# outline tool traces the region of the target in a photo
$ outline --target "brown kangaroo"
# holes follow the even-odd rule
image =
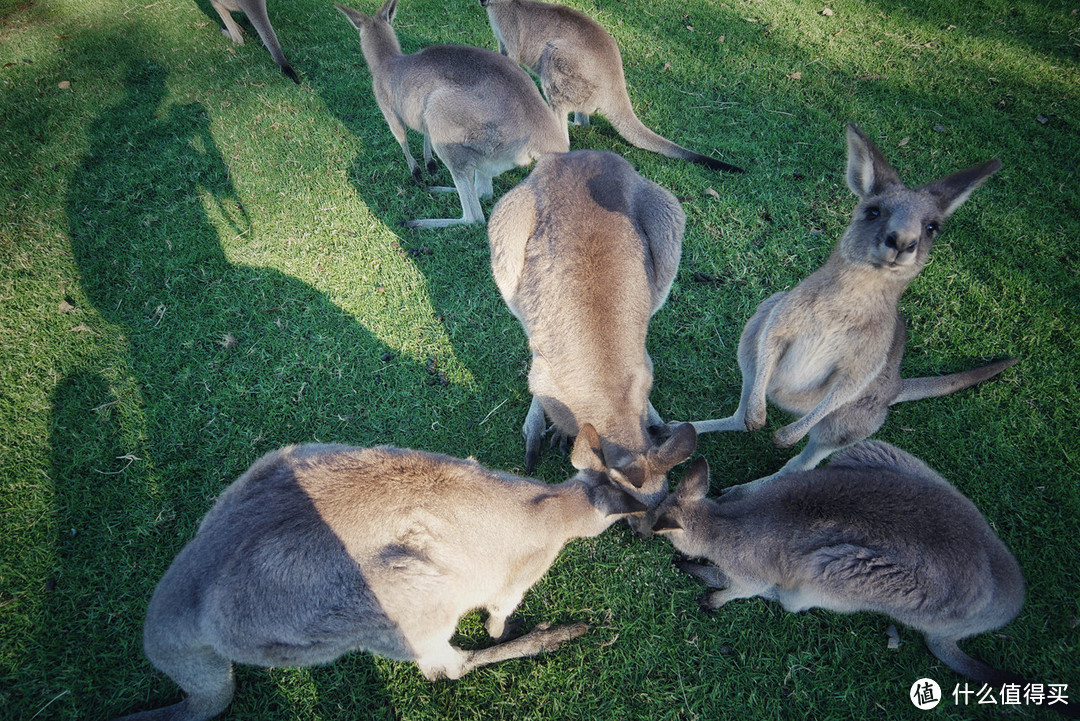
[[[902,379],[899,370],[908,334],[897,306],[902,293],[923,267],[943,223],[1000,164],[998,159],[963,170],[916,189],[907,188],[871,141],[854,125],[847,126],[848,161],[847,183],[860,198],[850,223],[825,265],[789,291],[776,293],[762,302],[743,330],[737,350],[743,385],[739,405],[731,417],[693,422],[698,433],[761,429],[766,421],[766,398],[800,418],[775,432],[774,441],[781,448],[792,446],[809,433],[809,443],[775,475],[812,468],[832,452],[872,435],[882,424],[891,404],[952,393],[996,375],[1017,361],[1008,359],[963,372],[938,377]]]
[[[457,678],[480,665],[547,652],[587,631],[585,624],[543,625],[513,640],[507,620],[526,592],[545,573],[564,544],[575,538],[596,536],[622,517],[645,513],[646,507],[611,480],[593,449],[599,445],[594,429],[586,425],[573,451],[575,463],[584,469],[565,483],[553,485],[486,469],[473,460],[389,447],[364,448],[316,444],[288,447],[265,455],[221,494],[192,539],[176,558],[153,594],[144,627],[144,648],[152,663],[179,684],[188,696],[177,705],[124,717],[128,720],[197,721],[222,713],[233,697],[232,662],[268,666],[303,666],[328,663],[350,651],[366,650],[395,660],[414,660],[428,679]],[[487,631],[503,643],[478,651],[464,651],[449,644],[460,617],[474,608],[488,609]]]
[[[635,114],[628,95],[620,51],[615,41],[599,23],[583,13],[565,6],[525,0],[479,0],[481,6],[485,8],[501,52],[538,76],[545,96],[558,117],[568,142],[567,114],[573,111],[576,124],[589,125],[589,114],[599,113],[609,120],[618,133],[634,146],[670,157],[704,165],[711,169],[742,173],[743,169],[686,149],[648,129]]]
[[[577,434],[581,424],[591,423],[599,433],[602,457],[636,488],[636,497],[652,509],[667,494],[666,472],[693,452],[697,436],[686,423],[667,442],[656,448],[647,428],[661,422],[649,399],[652,382],[652,362],[646,350],[647,323],[667,298],[679,262],[685,215],[677,199],[664,189],[640,176],[622,156],[605,151],[577,151],[542,158],[528,177],[496,203],[488,228],[494,279],[504,299],[527,333],[532,354],[528,385],[534,397],[522,431],[526,440],[526,470],[534,466],[546,427],[545,416],[553,421],[558,441]],[[641,535],[648,535],[652,519],[630,519],[630,525]]]

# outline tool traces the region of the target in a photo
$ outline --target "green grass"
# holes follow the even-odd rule
[[[520,428],[527,406],[527,343],[492,282],[483,227],[403,232],[402,219],[458,215],[457,198],[419,192],[374,102],[355,32],[327,1],[271,2],[270,15],[302,85],[283,77],[249,27],[247,46],[232,47],[207,3],[200,1],[0,0],[0,664],[0,718],[101,719],[174,701],[180,694],[141,654],[141,622],[152,588],[224,486],[269,448],[307,440],[394,444],[476,457],[489,466],[521,471]],[[682,266],[669,301],[650,326],[655,405],[666,418],[716,417],[734,410],[740,381],[735,356],[738,332],[760,300],[799,281],[823,262],[855,203],[844,182],[843,123],[858,121],[912,185],[996,156],[1004,167],[959,210],[901,304],[910,326],[906,375],[940,374],[1006,355],[1021,361],[1000,378],[954,396],[896,407],[878,436],[919,455],[973,498],[1017,556],[1030,586],[1025,609],[1011,625],[965,644],[988,662],[1080,692],[1079,447],[1080,101],[1080,16],[1059,0],[873,2],[821,2],[572,0],[608,27],[621,44],[633,103],[646,124],[678,142],[748,168],[746,176],[718,174],[631,148],[603,121],[571,131],[572,147],[613,149],[685,200],[688,219]],[[232,719],[538,719],[923,718],[906,699],[912,682],[929,675],[950,692],[958,680],[905,628],[898,651],[886,650],[886,618],[869,614],[789,613],[759,599],[738,602],[711,616],[697,611],[698,584],[675,573],[665,540],[639,541],[620,525],[598,539],[572,543],[521,606],[527,622],[585,620],[591,633],[556,654],[482,669],[456,682],[427,683],[413,666],[355,654],[327,667],[300,670],[241,667]],[[473,0],[402,0],[396,28],[407,53],[438,41],[495,46],[483,13]],[[774,408],[766,432],[704,436],[699,447],[714,469],[714,489],[773,472],[792,452],[773,449],[769,433],[786,421]],[[957,708],[950,697],[926,718],[993,717],[993,709]],[[537,473],[551,482],[570,475],[569,463],[549,453]],[[484,640],[476,614],[462,622],[463,644]],[[526,175],[522,168],[495,180],[497,197]],[[1038,719],[1045,711],[1028,705],[1007,716]]]

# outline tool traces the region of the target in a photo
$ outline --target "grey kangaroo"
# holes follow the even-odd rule
[[[512,168],[528,164],[545,153],[566,152],[570,147],[560,124],[531,79],[518,65],[497,53],[474,47],[451,45],[431,46],[404,56],[392,26],[398,0],[388,0],[373,18],[335,3],[336,7],[359,32],[362,52],[371,73],[376,101],[391,131],[403,151],[415,181],[424,188],[421,171],[408,149],[406,127],[424,134],[424,162],[430,174],[438,168],[432,158],[432,149],[448,168],[455,187],[429,187],[430,192],[458,192],[463,212],[461,219],[421,219],[405,222],[406,228],[439,227],[484,221],[479,198],[492,196],[492,178]]]
[[[577,151],[542,158],[528,177],[496,203],[488,227],[493,275],[503,299],[524,327],[533,354],[528,384],[533,397],[524,425],[527,473],[536,463],[548,416],[556,429],[552,442],[576,435],[583,423],[591,423],[599,433],[602,457],[620,478],[628,479],[645,505],[655,507],[667,492],[666,472],[694,452],[696,434],[688,423],[674,429],[671,439],[656,449],[647,430],[661,420],[649,401],[653,365],[645,347],[648,322],[667,298],[679,262],[685,215],[677,199],[663,188],[641,177],[624,158],[611,152]],[[649,535],[650,519],[631,518],[630,524],[640,535]]]
[[[427,679],[456,678],[479,666],[556,649],[563,642],[586,633],[586,625],[540,626],[527,634],[480,651],[463,651],[449,644],[460,617],[473,608],[486,608],[488,634],[501,641],[513,633],[507,620],[526,592],[546,571],[564,544],[573,538],[597,536],[618,519],[644,512],[646,507],[611,481],[594,449],[599,444],[595,431],[586,425],[572,454],[580,473],[562,484],[551,485],[486,469],[474,461],[391,447],[362,448],[316,444],[288,447],[265,455],[224,491],[159,584],[150,602],[144,628],[144,648],[151,662],[180,685],[188,695],[179,704],[125,718],[195,721],[221,714],[233,696],[232,662],[269,666],[302,666],[328,663],[349,651],[364,650],[396,660],[414,660]]]
[[[870,436],[882,425],[891,404],[948,394],[990,378],[1017,362],[1011,358],[966,371],[938,377],[902,379],[899,371],[907,336],[904,319],[897,309],[900,296],[925,265],[932,243],[944,222],[984,180],[1001,167],[996,159],[911,190],[905,187],[877,148],[854,124],[847,127],[847,184],[860,198],[850,223],[825,265],[789,291],[776,293],[762,302],[743,330],[738,347],[738,360],[743,379],[739,408],[728,418],[693,422],[697,433],[761,429],[766,421],[766,398],[801,418],[774,433],[775,445],[787,449],[809,433],[808,445],[774,475],[812,468],[834,451]]]
[[[972,502],[924,463],[904,451],[879,441],[865,441],[837,453],[825,467],[786,476],[731,500],[722,495],[719,501],[707,499],[708,467],[703,458],[695,461],[674,492],[660,505],[654,531],[667,537],[679,552],[708,562],[677,561],[679,568],[719,590],[707,591],[699,600],[704,609],[718,609],[731,600],[756,596],[780,602],[787,611],[796,612],[815,607],[845,613],[863,611],[880,612],[922,632],[931,652],[956,672],[994,686],[1016,678],[969,657],[956,645],[959,640],[1002,627],[1018,615],[1024,599],[1024,581],[1017,562]]]
[[[240,45],[244,45],[243,30],[231,16],[231,11],[242,12],[246,15],[282,72],[299,85],[299,79],[282,52],[278,39],[268,17],[266,9],[266,0],[209,0],[225,25],[223,33],[227,34],[233,42]]]
[[[485,8],[501,52],[513,60],[526,66],[538,76],[545,96],[557,115],[568,140],[567,115],[573,111],[576,124],[589,125],[589,114],[598,113],[606,117],[620,135],[634,146],[670,157],[704,165],[714,170],[745,172],[740,168],[688,150],[657,134],[645,126],[634,113],[627,91],[620,51],[615,41],[599,23],[583,13],[569,7],[525,0],[479,0],[480,5]]]

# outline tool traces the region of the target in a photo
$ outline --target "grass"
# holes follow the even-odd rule
[[[152,588],[222,488],[269,448],[311,440],[392,444],[474,456],[489,466],[521,471],[520,426],[527,408],[527,343],[492,282],[483,227],[402,232],[404,219],[457,215],[457,198],[420,193],[376,108],[355,32],[326,1],[271,2],[270,14],[301,86],[282,76],[253,34],[243,48],[228,44],[208,3],[200,1],[0,0],[0,550],[0,718],[101,719],[174,701],[179,690],[144,660],[140,625]],[[1004,168],[960,209],[932,252],[932,262],[901,301],[910,329],[906,375],[947,372],[1005,355],[1022,359],[999,379],[951,397],[897,406],[878,436],[917,454],[973,498],[1017,557],[1029,583],[1026,608],[1010,626],[965,644],[989,662],[1080,693],[1078,428],[1080,250],[1078,14],[1061,0],[836,1],[831,17],[809,0],[572,3],[610,28],[622,47],[633,103],[646,124],[678,142],[748,168],[746,176],[722,175],[630,148],[603,120],[571,132],[573,148],[613,149],[685,200],[688,222],[681,273],[649,332],[656,377],[652,401],[666,418],[707,418],[733,411],[740,381],[734,353],[740,328],[762,299],[797,282],[823,262],[855,203],[843,181],[843,123],[858,121],[911,184],[922,183],[995,156]],[[553,655],[483,669],[455,682],[426,683],[413,665],[355,654],[327,667],[297,670],[242,667],[230,718],[542,719],[915,718],[907,693],[916,678],[935,677],[948,694],[934,718],[996,717],[997,708],[956,707],[949,693],[959,680],[903,628],[899,650],[887,651],[883,616],[790,613],[762,600],[740,601],[711,616],[696,610],[697,585],[671,568],[672,548],[662,540],[638,541],[621,525],[597,539],[572,543],[521,606],[527,622],[585,620],[593,626],[588,636]],[[439,41],[494,46],[485,16],[472,1],[403,0],[396,25],[406,53]],[[699,448],[714,468],[714,489],[773,472],[789,455],[768,441],[785,418],[773,409],[767,432],[705,436]],[[569,463],[549,453],[537,473],[551,482],[568,476]],[[462,622],[463,643],[483,642],[475,613]],[[497,196],[526,176],[521,168],[496,179]],[[1046,709],[1022,705],[1007,716],[1039,719]]]

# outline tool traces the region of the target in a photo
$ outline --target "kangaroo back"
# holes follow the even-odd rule
[[[529,177],[497,203],[489,227],[493,275],[506,303],[524,326],[535,355],[529,384],[557,426],[567,434],[575,435],[581,422],[591,422],[607,442],[621,444],[626,452],[642,452],[653,370],[644,346],[650,317],[665,301],[678,266],[685,216],[677,200],[663,189],[639,176],[623,158],[608,152],[578,151],[542,159]]]
[[[561,436],[574,436],[585,421],[597,427],[608,466],[634,468],[635,486],[642,489],[639,499],[653,506],[664,493],[664,463],[651,467],[646,457],[653,445],[646,428],[660,419],[649,403],[653,367],[645,346],[649,319],[664,303],[678,266],[685,216],[677,200],[667,191],[641,177],[624,159],[610,152],[578,151],[542,158],[528,178],[498,201],[489,224],[493,276],[507,305],[523,325],[534,353],[528,382],[534,399],[524,426],[527,468],[535,463],[548,416]]]

